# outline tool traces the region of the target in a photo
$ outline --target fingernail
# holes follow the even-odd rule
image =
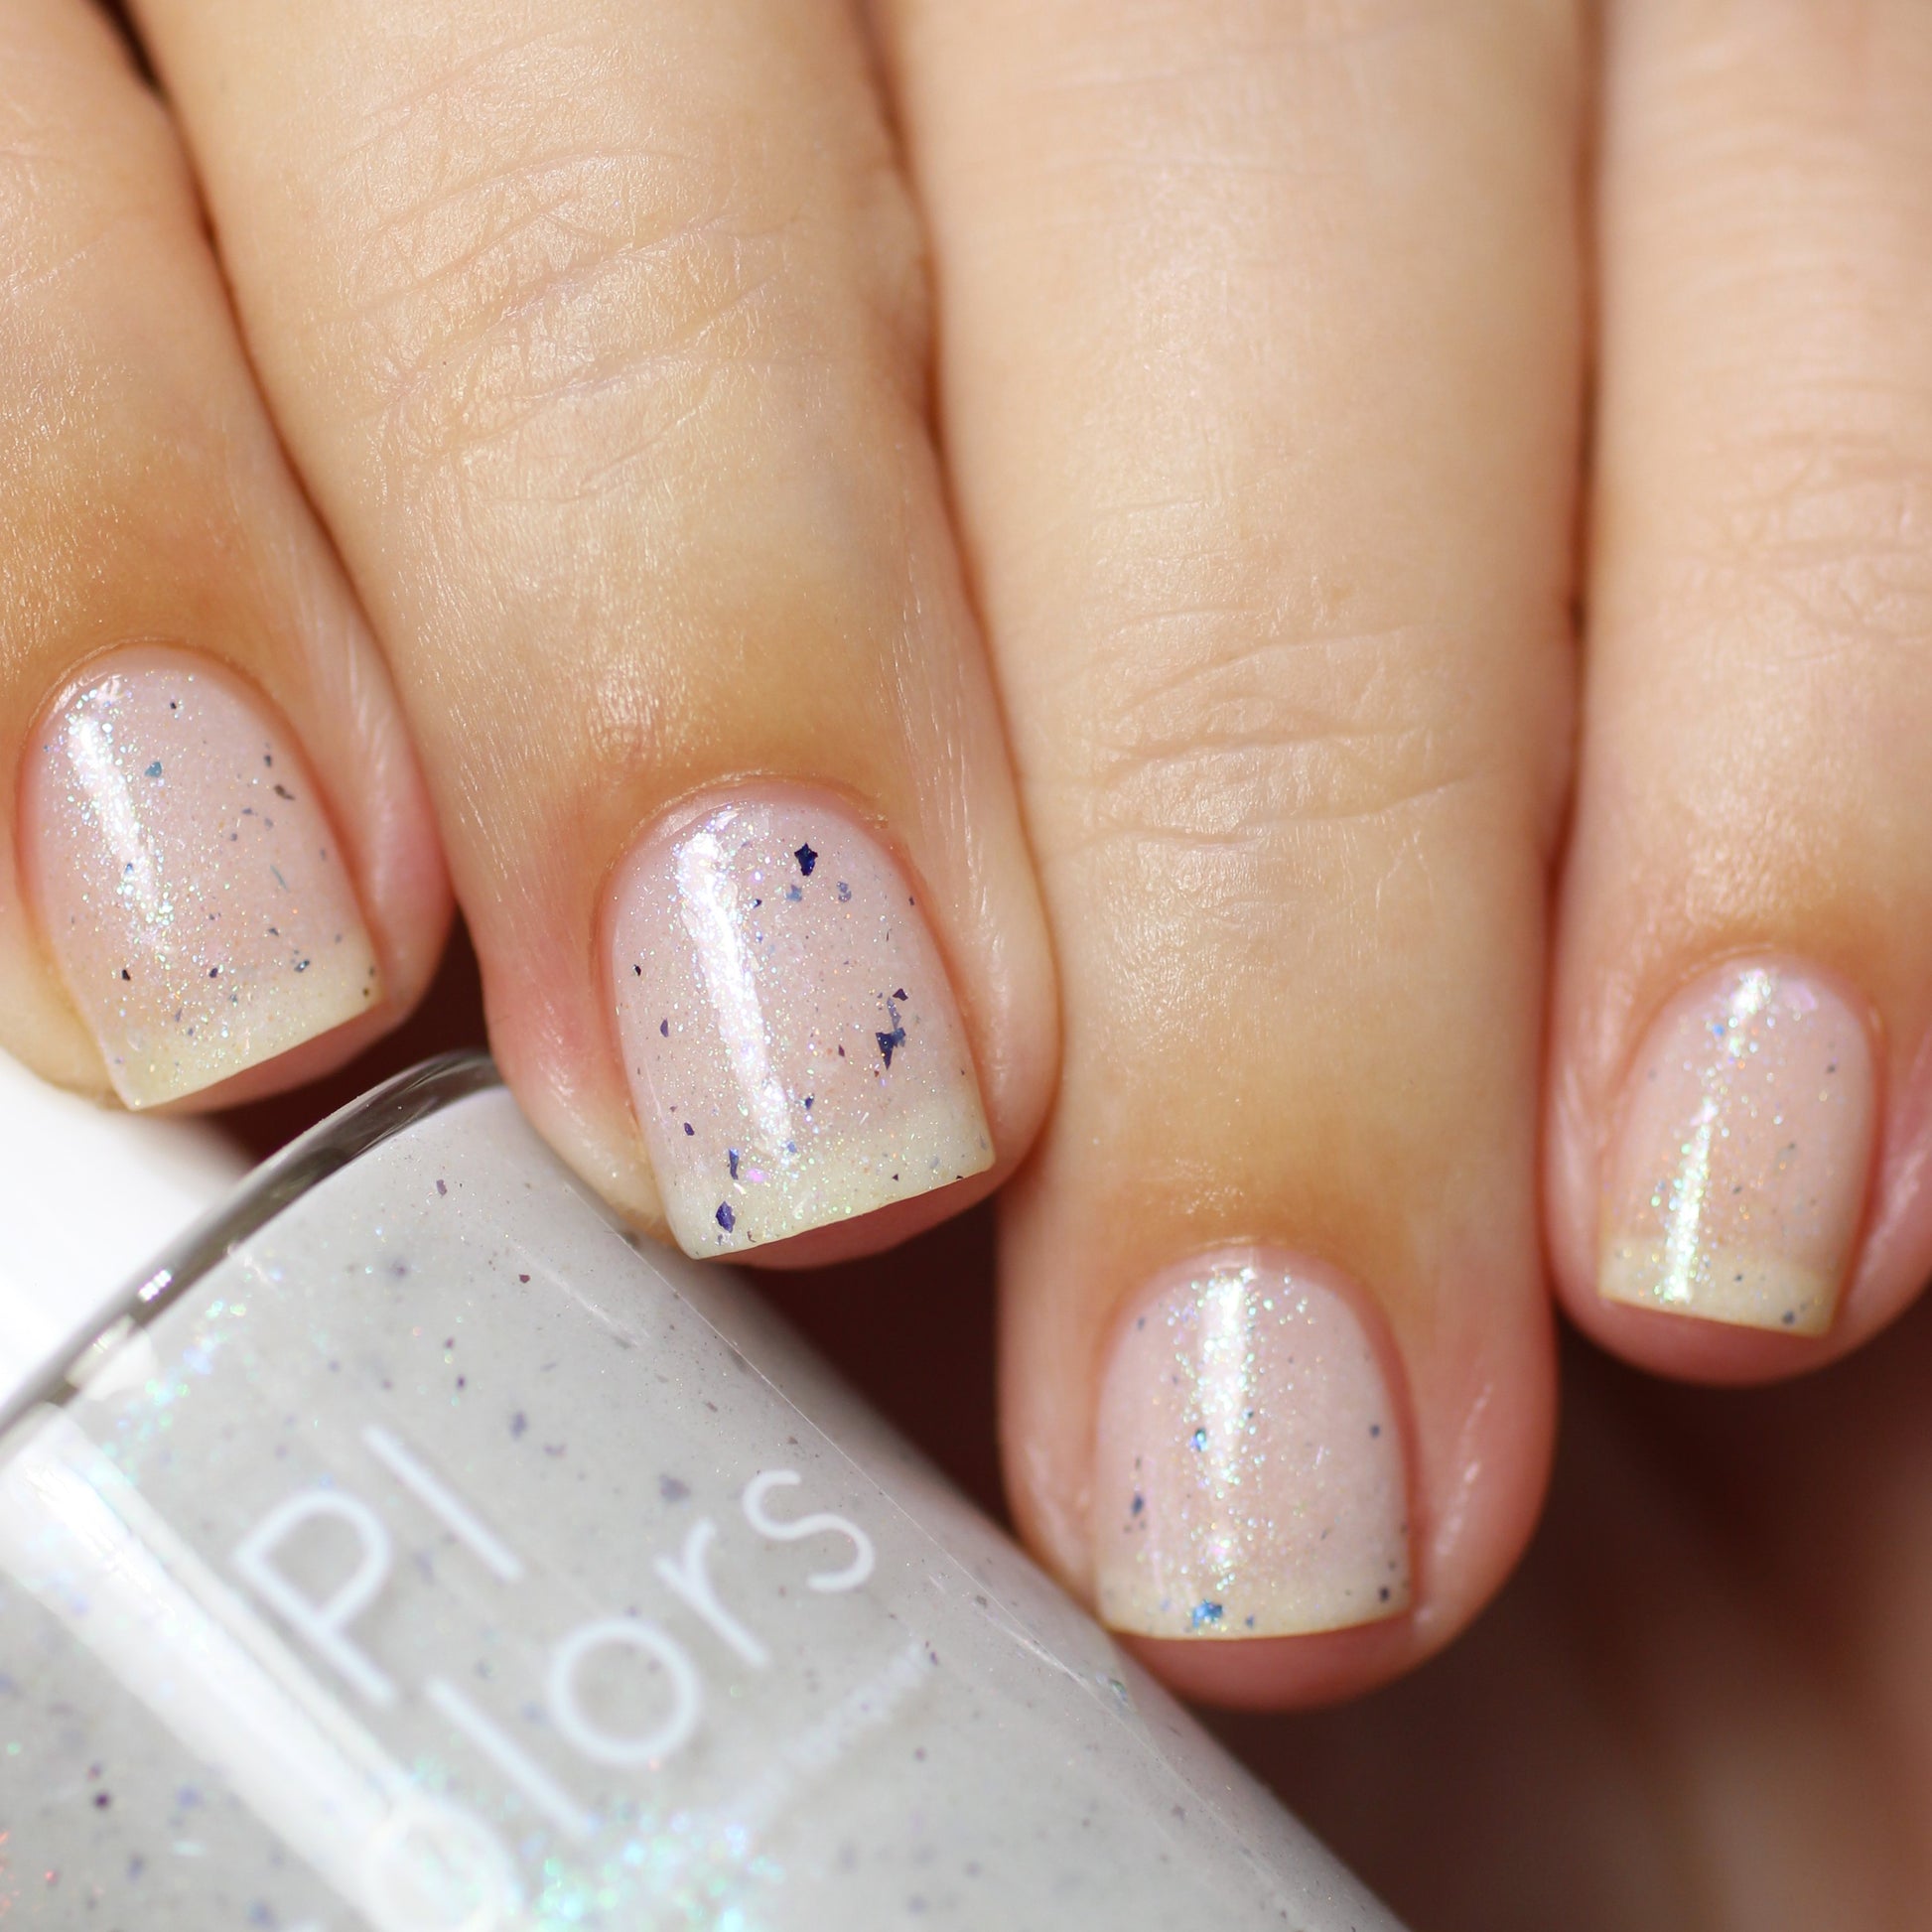
[[[1398,1419],[1381,1363],[1348,1296],[1325,1269],[1278,1254],[1234,1251],[1172,1271],[1157,1282],[1116,1342],[1100,1399],[1093,1502],[1100,1614],[1110,1627],[1152,1636],[1241,1638],[1309,1633],[1370,1622],[1405,1610],[1411,1591],[1406,1479]]]
[[[277,1055],[369,1010],[381,995],[379,965],[326,812],[300,752],[228,675],[185,657],[144,653],[142,661],[97,678],[55,712],[32,746],[24,788],[23,835],[47,938],[70,995],[100,1045],[115,1092],[136,1108],[195,1092]]]
[[[611,960],[620,1037],[634,1104],[674,1237],[693,1256],[741,1250],[873,1210],[986,1170],[994,1156],[960,1014],[914,890],[891,855],[842,807],[824,797],[771,790],[689,814],[648,832],[620,869],[614,888]]]
[[[1875,1074],[1863,1020],[1829,984],[1788,962],[1760,962],[1727,967],[1680,992],[1653,1023],[1633,1065],[1607,1170],[1598,1286],[1605,1300],[1732,1324],[1813,1335],[1830,1328],[1862,1216],[1873,1134]]]

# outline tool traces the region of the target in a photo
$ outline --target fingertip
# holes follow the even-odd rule
[[[1286,1712],[1313,1709],[1355,1698],[1400,1676],[1416,1660],[1417,1646],[1412,1618],[1406,1614],[1377,1623],[1340,1630],[1213,1644],[1116,1633],[1117,1640],[1172,1691],[1188,1700],[1228,1710]]]

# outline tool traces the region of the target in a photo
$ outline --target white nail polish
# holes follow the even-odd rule
[[[8,1869],[59,1917],[74,1899],[100,1924],[199,1932],[243,1913],[305,1932],[508,1932],[692,1923],[838,1932],[919,1916],[983,1928],[1037,1924],[1134,1932],[1193,1924],[1395,1932],[1392,1919],[996,1531],[895,1445],[733,1279],[627,1237],[542,1146],[480,1061],[410,1074],[310,1135],[156,1267],[70,1367],[0,1414],[0,1652],[11,1678],[0,1771]]]
[[[610,969],[627,1080],[673,1234],[690,1255],[734,1252],[874,1210],[985,1171],[994,1156],[960,1013],[915,892],[897,862],[847,808],[824,796],[768,787],[685,813],[647,833],[621,868],[611,891]]]
[[[152,1105],[201,1090],[373,1010],[382,988],[373,947],[316,782],[286,733],[229,674],[182,651],[138,651],[72,695],[38,732],[25,764],[22,836],[46,937],[74,1003],[96,1036],[115,1091],[128,1106]]]

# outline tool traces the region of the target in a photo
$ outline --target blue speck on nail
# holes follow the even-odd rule
[[[720,1203],[716,1213],[716,1219],[721,1228],[729,1234],[735,1226],[736,1215],[729,1202]]]
[[[809,878],[814,870],[818,855],[807,843],[796,849],[794,855],[802,875]]]
[[[1190,1446],[1197,1451],[1205,1449],[1208,1439],[1208,1433],[1204,1427],[1197,1427],[1190,1437]]]
[[[1191,1611],[1189,1617],[1190,1628],[1196,1630],[1219,1623],[1223,1615],[1223,1604],[1203,1598]]]
[[[160,778],[163,774],[163,766],[161,760],[156,759],[147,766],[145,774],[151,778]]]

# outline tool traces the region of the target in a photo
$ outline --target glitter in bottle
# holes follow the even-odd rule
[[[298,749],[233,677],[183,652],[146,650],[128,653],[50,716],[31,747],[25,776],[23,843],[46,935],[70,997],[98,1040],[114,1090],[131,1106],[155,1104],[209,1086],[369,1011],[382,995],[379,968],[327,812]]]
[[[613,891],[610,973],[631,1094],[674,1236],[693,1255],[739,1250],[853,1216],[983,1172],[994,1158],[965,1033],[936,945],[900,868],[848,811],[825,797],[771,787],[688,813],[647,833],[621,868]]]
[[[1611,1302],[1800,1335],[1828,1330],[1855,1243],[1868,1181],[1874,1115],[1874,1074],[1865,1025],[1845,999],[1823,979],[1792,963],[1772,961],[1732,965],[1696,983],[1669,1003],[1653,1025],[1634,1062],[1606,1174],[1598,1286]]]
[[[1103,1385],[1096,1449],[1094,1536],[1100,1613],[1111,1626],[1150,1635],[1228,1639],[1326,1630],[1374,1620],[1406,1609],[1411,1594],[1405,1474],[1389,1386],[1350,1299],[1321,1268],[1245,1250],[1216,1256],[1167,1274],[1120,1336]]]

